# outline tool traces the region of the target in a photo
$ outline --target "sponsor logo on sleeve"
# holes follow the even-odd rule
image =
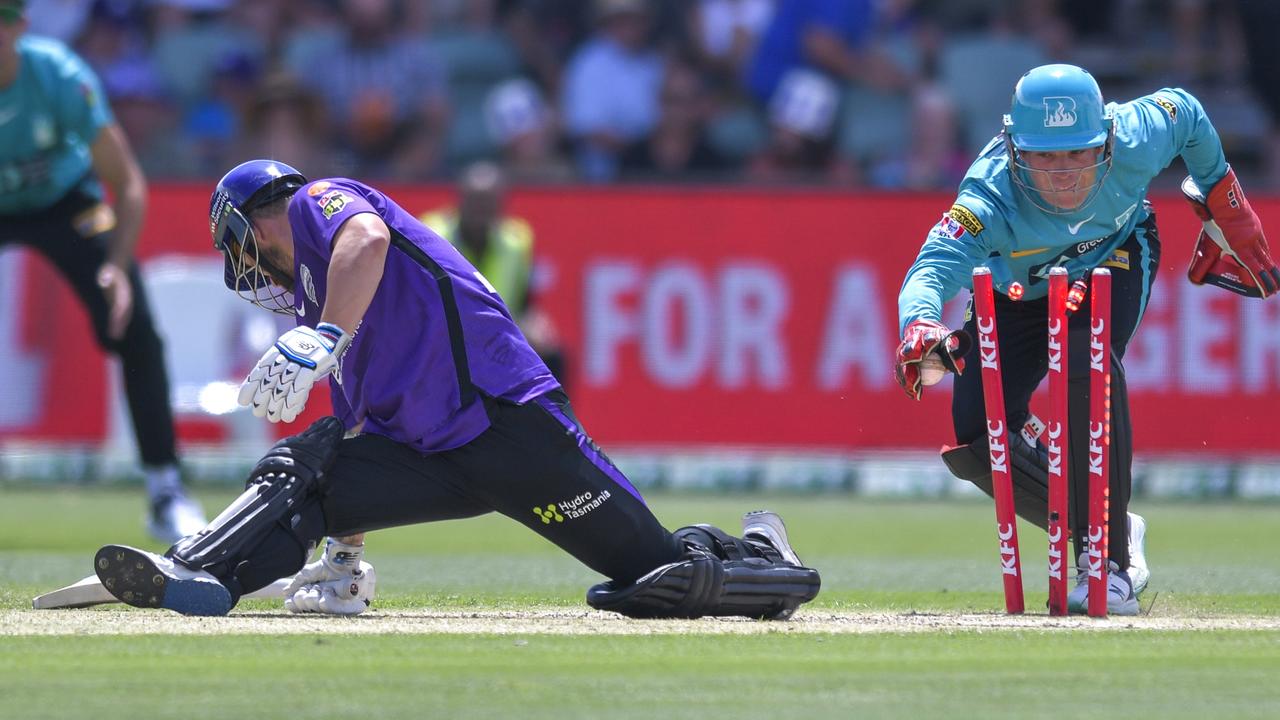
[[[330,220],[335,215],[343,210],[348,202],[352,201],[352,198],[339,190],[333,190],[323,195],[319,198],[318,203],[326,220]]]
[[[312,184],[307,191],[308,195],[313,197],[318,196],[327,191],[332,184],[327,181],[320,181]]]
[[[941,220],[935,228],[935,234],[947,238],[954,239],[958,239],[964,235],[965,231],[964,227],[957,221],[948,214],[944,213]]]
[[[1176,124],[1177,120],[1177,107],[1169,100],[1158,96],[1155,100],[1156,104],[1166,111],[1170,118],[1171,122]]]
[[[983,225],[972,211],[965,207],[959,204],[954,204],[946,214],[958,223],[968,232],[972,235],[976,236],[984,229]]]

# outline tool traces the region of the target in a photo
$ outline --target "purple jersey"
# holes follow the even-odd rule
[[[500,298],[483,276],[446,241],[424,226],[382,192],[351,179],[333,178],[310,183],[293,196],[288,211],[295,249],[295,307],[298,325],[316,326],[325,302],[328,271],[334,237],[348,218],[359,213],[375,213],[388,225],[392,235],[382,279],[362,322],[355,328],[343,328],[354,336],[350,346],[339,360],[339,372],[330,380],[334,412],[349,429],[364,421],[364,431],[385,436],[425,452],[448,450],[469,442],[490,426],[478,393],[522,403],[560,386],[523,336]]]

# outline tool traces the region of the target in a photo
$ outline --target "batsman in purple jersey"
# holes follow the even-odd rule
[[[211,199],[210,224],[215,246],[224,253],[227,286],[253,303],[296,318],[297,324],[264,355],[241,387],[240,402],[270,421],[291,421],[299,415],[315,382],[329,376],[335,415],[276,445],[251,473],[246,491],[200,533],[185,538],[161,556],[119,545],[104,546],[94,560],[102,584],[125,603],[201,615],[227,614],[242,595],[297,572],[286,594],[286,606],[295,612],[360,613],[374,596],[375,573],[364,556],[364,532],[388,527],[499,512],[522,523],[609,579],[588,590],[589,605],[635,617],[693,617],[728,614],[781,620],[817,595],[821,580],[793,552],[780,516],[763,510],[746,514],[741,538],[704,524],[668,532],[651,513],[640,494],[585,433],[559,383],[526,341],[494,288],[457,250],[376,189],[345,177],[309,182],[296,170],[276,161],[252,160],[229,171]],[[320,560],[303,565],[324,536],[330,537]]]

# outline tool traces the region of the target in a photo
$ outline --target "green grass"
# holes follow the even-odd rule
[[[6,699],[5,718],[321,718],[814,717],[869,718],[1065,717],[1090,712],[1163,718],[1274,717],[1280,704],[1280,631],[967,631],[949,627],[932,633],[588,636],[341,635],[341,620],[330,635],[0,637],[0,691]],[[769,498],[659,495],[652,506],[669,527],[702,521],[735,530],[741,511],[765,505],[783,512],[801,557],[823,572],[824,589],[813,607],[837,610],[998,613],[1002,605],[991,507],[981,502],[884,502],[838,496]],[[378,532],[369,538],[369,558],[378,569],[380,609],[518,609],[530,606],[583,608],[583,591],[599,578],[523,527],[497,516]],[[1144,504],[1153,581],[1142,605],[1158,616],[1280,616],[1280,563],[1275,548],[1278,506],[1235,504]],[[0,609],[28,608],[31,596],[91,573],[91,552],[108,541],[157,548],[141,533],[141,502],[134,491],[20,490],[0,489]],[[1044,534],[1027,525],[1020,527],[1029,611],[1044,612]],[[210,510],[220,507],[232,496],[219,492],[201,497]],[[260,602],[245,607],[280,612],[278,604]]]
[[[461,636],[293,637],[268,636],[6,639],[0,654],[0,685],[8,706],[27,719],[81,717],[385,718],[805,718],[1076,717],[1089,708],[1104,716],[1173,718],[1274,718],[1280,660],[1278,633],[1087,633],[1082,635],[1019,633],[932,635],[562,637]]]

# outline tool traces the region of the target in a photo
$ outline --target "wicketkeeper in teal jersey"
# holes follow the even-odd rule
[[[149,531],[160,541],[172,542],[205,526],[200,508],[184,494],[179,478],[168,382],[161,340],[157,335],[133,254],[145,212],[146,182],[122,131],[115,121],[95,75],[80,58],[56,40],[23,36],[26,31],[25,0],[0,0],[0,247],[13,243],[31,248],[49,260],[63,275],[89,314],[99,346],[121,358],[124,385],[150,495]],[[111,188],[114,205],[105,203],[103,184]]]
[[[1131,487],[1132,441],[1123,357],[1148,303],[1159,262],[1160,248],[1154,213],[1146,198],[1149,183],[1179,155],[1190,173],[1182,188],[1204,225],[1187,274],[1192,283],[1215,285],[1249,297],[1266,298],[1280,291],[1280,272],[1273,262],[1260,224],[1224,156],[1219,137],[1199,101],[1184,90],[1167,88],[1125,103],[1105,103],[1095,78],[1079,67],[1057,64],[1030,69],[1017,83],[1002,132],[987,145],[962,180],[956,201],[929,233],[905,279],[898,299],[902,341],[896,359],[897,378],[909,397],[918,399],[923,391],[922,363],[935,358],[955,374],[952,413],[958,446],[943,454],[952,473],[992,493],[981,373],[962,373],[967,363],[976,366],[977,346],[964,340],[976,336],[971,308],[962,331],[954,332],[941,323],[942,304],[970,285],[973,267],[987,264],[993,274],[1008,427],[1022,428],[1029,417],[1028,402],[1047,371],[1047,279],[1050,268],[1064,267],[1072,280],[1086,279],[1095,267],[1112,271],[1112,408],[1110,470],[1110,538],[1110,558],[1113,569],[1107,603],[1112,614],[1134,614],[1149,577],[1142,546],[1146,522],[1127,511]],[[1089,301],[1087,297],[1069,319],[1069,375],[1071,499],[1069,518],[1079,556],[1087,522]],[[1047,527],[1046,446],[1014,440],[1010,448],[1017,513],[1043,528]],[[1083,613],[1087,606],[1087,584],[1082,573],[1068,600],[1070,611]]]

